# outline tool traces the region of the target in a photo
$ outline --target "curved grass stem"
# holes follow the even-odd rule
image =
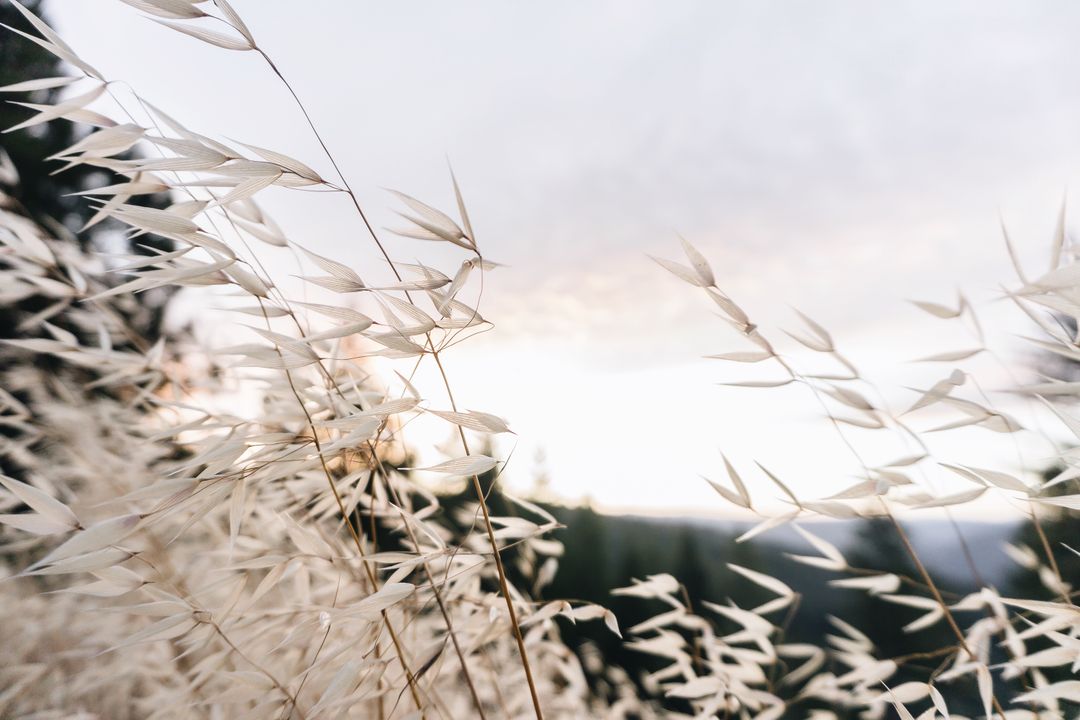
[[[500,589],[504,597],[523,668],[529,689],[536,720],[544,720],[538,692],[525,646],[524,639],[509,590],[504,567],[486,503],[478,477],[472,476],[473,487],[482,510],[485,528],[495,561]],[[314,136],[340,179],[343,187],[370,236],[399,282],[402,276],[372,226],[337,162],[295,90],[266,52],[256,46],[257,51],[286,88],[301,111]],[[452,406],[456,410],[451,387],[431,335],[426,333],[427,341],[442,378]],[[460,437],[465,453],[469,452],[467,440],[459,426]],[[412,303],[411,295],[406,291],[405,296]]]

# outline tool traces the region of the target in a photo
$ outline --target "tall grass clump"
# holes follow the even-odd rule
[[[67,167],[96,166],[119,174],[124,181],[85,192],[99,214],[123,223],[132,239],[152,234],[175,245],[102,260],[82,254],[10,208],[3,210],[4,286],[48,295],[57,307],[48,319],[18,324],[24,336],[5,339],[10,390],[4,393],[6,423],[21,431],[6,453],[26,457],[22,479],[4,475],[4,526],[19,538],[7,545],[6,620],[3,714],[80,708],[103,717],[352,717],[581,716],[594,712],[583,670],[559,639],[553,617],[616,622],[602,607],[561,602],[538,607],[528,593],[544,583],[536,572],[562,549],[545,537],[555,519],[534,504],[505,495],[513,514],[493,516],[487,498],[500,462],[471,448],[477,437],[510,431],[498,415],[459,408],[441,358],[449,346],[488,326],[476,304],[483,273],[490,271],[456,183],[456,219],[401,192],[402,236],[453,245],[461,252],[451,271],[394,261],[312,122],[310,126],[334,175],[330,181],[304,162],[258,146],[222,143],[184,125],[132,90],[119,90],[32,13],[23,11],[34,32],[14,31],[65,60],[77,74],[20,83],[8,92],[68,88],[60,103],[28,106],[34,112],[13,131],[62,118],[86,124],[91,130],[58,157]],[[335,193],[354,208],[357,220],[385,261],[387,280],[370,283],[351,267],[303,248],[267,215],[253,197],[270,185]],[[207,353],[180,342],[144,343],[114,308],[158,287],[220,286],[238,299],[228,305],[247,341]],[[259,54],[283,85],[283,99],[300,100],[229,3],[131,2],[169,27],[225,50]],[[407,419],[423,412],[456,429],[459,445],[446,460],[422,469],[429,475],[467,479],[475,495],[461,525],[440,512],[439,497],[406,466],[416,449],[402,446]],[[261,253],[291,251],[306,265],[303,280],[330,297],[319,305],[287,297],[259,260]],[[375,377],[371,357],[435,364],[443,384],[422,394],[407,376]],[[227,399],[257,386],[259,412],[229,412]],[[173,200],[165,210],[135,205],[131,199],[167,191]],[[39,357],[55,358],[62,370],[41,378]],[[502,560],[511,547],[516,567]]]
[[[759,719],[795,716],[836,717],[836,711],[858,712],[860,717],[880,718],[891,712],[902,718],[949,717],[949,705],[990,718],[1073,718],[1080,707],[1080,681],[1073,679],[1080,664],[1080,608],[1075,604],[1077,579],[1062,576],[1060,557],[1078,554],[1074,536],[1052,545],[1044,527],[1080,510],[1075,450],[1058,446],[1041,424],[1047,414],[1080,441],[1080,421],[1059,404],[1080,392],[1078,384],[1050,377],[1044,382],[1005,389],[1027,401],[1035,430],[997,407],[975,374],[955,365],[981,354],[993,355],[974,307],[961,295],[956,306],[916,300],[915,306],[943,322],[968,323],[972,344],[919,359],[949,367],[932,386],[917,390],[904,410],[891,409],[884,393],[843,354],[827,329],[797,310],[800,329],[781,332],[797,352],[784,351],[735,299],[721,290],[706,257],[684,240],[685,262],[656,258],[660,265],[707,296],[739,338],[743,347],[709,357],[733,364],[759,364],[772,368],[771,377],[722,384],[763,390],[797,385],[833,428],[861,470],[858,481],[830,497],[809,499],[760,463],[755,471],[775,488],[788,510],[772,514],[760,514],[739,471],[724,457],[729,482],[709,481],[718,494],[734,506],[759,514],[760,522],[736,540],[741,543],[779,526],[792,525],[805,540],[810,553],[790,558],[833,575],[828,585],[872,595],[919,615],[902,626],[905,634],[933,628],[939,642],[935,648],[898,657],[880,657],[867,633],[839,617],[828,616],[834,630],[825,647],[783,641],[801,596],[780,580],[733,564],[729,569],[768,592],[772,599],[751,609],[705,602],[703,618],[679,595],[680,584],[671,576],[657,576],[616,592],[662,601],[668,611],[627,630],[640,650],[671,660],[655,677],[671,682],[665,694],[690,700],[696,714],[708,716],[751,708]],[[1029,319],[1040,338],[1026,338],[1035,348],[1073,361],[1080,360],[1076,330],[1080,268],[1066,236],[1064,206],[1053,238],[1048,269],[1036,276],[1026,275],[1005,235],[1019,284],[1000,293]],[[975,502],[986,493],[1000,493],[1019,517],[1032,523],[1039,544],[1004,548],[1019,565],[1037,573],[1040,583],[1037,597],[1005,597],[984,579],[951,509]],[[958,461],[936,455],[926,436],[968,428],[986,433],[985,447],[1004,439],[1022,456],[1015,434],[1035,435],[1056,452],[1054,472],[1017,474],[984,467],[978,456]],[[815,519],[881,518],[900,543],[916,572],[912,574],[851,565],[840,550],[801,523]],[[944,551],[964,559],[979,590],[961,596],[944,590],[917,551],[897,512],[943,512],[956,534]],[[890,436],[898,455],[871,459],[857,446],[860,432]],[[926,428],[926,419],[945,414],[949,419]],[[891,615],[879,618],[882,624],[902,624]],[[805,360],[814,369],[801,371],[795,359]],[[717,638],[718,626],[731,633]]]
[[[105,77],[28,10],[22,35],[67,63],[73,74],[1,88],[9,93],[66,89],[55,103],[31,103],[19,129],[68,120],[86,129],[58,158],[66,168],[103,167],[122,180],[84,192],[96,215],[122,224],[134,250],[119,257],[84,249],[0,199],[0,303],[16,317],[0,349],[2,463],[0,586],[0,717],[211,718],[713,717],[767,720],[783,717],[949,718],[948,704],[968,693],[985,717],[1072,718],[1080,698],[1080,608],[1057,559],[1074,548],[1053,545],[1041,525],[1050,515],[1080,510],[1073,450],[1061,451],[1062,473],[1044,480],[936,457],[916,428],[922,410],[947,409],[957,417],[936,431],[972,426],[1004,437],[1031,430],[993,405],[967,370],[949,368],[902,412],[892,411],[824,328],[806,317],[792,339],[832,367],[804,373],[718,284],[704,256],[685,243],[687,262],[659,262],[710,299],[746,345],[716,357],[729,362],[771,364],[777,378],[748,385],[804,387],[859,460],[860,482],[831,498],[811,499],[761,466],[790,510],[765,518],[741,539],[792,523],[811,549],[796,559],[829,574],[828,583],[921,611],[904,629],[939,628],[940,648],[908,657],[880,657],[864,632],[841,617],[823,647],[784,639],[801,597],[786,584],[752,568],[730,568],[771,598],[748,609],[721,598],[693,607],[675,576],[655,574],[613,591],[657,608],[652,618],[627,629],[629,647],[658,659],[654,672],[637,679],[563,643],[559,623],[596,623],[619,635],[616,616],[597,604],[543,597],[563,552],[588,553],[588,548],[564,548],[549,535],[559,524],[544,507],[503,491],[490,437],[511,431],[505,419],[460,403],[443,359],[454,345],[490,328],[479,307],[484,274],[496,270],[451,172],[449,212],[394,191],[403,224],[393,235],[452,246],[458,257],[450,268],[397,260],[396,241],[376,229],[284,72],[226,0],[124,0],[157,21],[223,51],[258,55],[281,86],[282,101],[296,104],[324,155],[304,162],[267,148],[214,138]],[[1004,597],[988,584],[961,598],[947,593],[916,552],[897,510],[948,509],[1000,492],[1038,528],[1039,546],[1011,548],[1014,558],[1037,573],[1045,592],[1037,597]],[[255,199],[271,186],[332,194],[354,210],[356,226],[382,259],[377,267],[357,268],[311,251]],[[1002,293],[1035,323],[1038,347],[1080,361],[1075,334],[1052,318],[1080,316],[1080,276],[1061,221],[1048,270]],[[148,340],[132,321],[140,293],[183,288],[215,289],[237,329],[233,346],[206,349],[181,332]],[[815,518],[885,517],[918,571],[909,577],[855,566],[802,522]],[[290,297],[262,262],[273,252],[294,257],[316,302]],[[854,440],[862,432],[890,433],[914,450],[902,458],[866,459]],[[454,448],[415,446],[406,425],[425,414],[454,432]],[[749,512],[757,507],[738,471],[728,463],[729,481],[713,483],[721,497]],[[1052,381],[1015,390],[1030,398],[1069,399],[1077,384]],[[976,320],[971,304],[919,306],[944,321]],[[464,480],[469,503],[448,510],[438,487]],[[967,483],[958,493],[933,494],[928,478],[947,472]],[[951,366],[990,349],[981,345],[928,359]],[[1046,399],[1040,401],[1079,437],[1080,421]],[[382,374],[378,357],[406,361],[412,372]],[[419,388],[414,372],[433,365],[438,384]],[[138,199],[163,193],[168,207],[146,207]],[[442,457],[418,469],[414,457]],[[19,182],[5,165],[4,183]]]

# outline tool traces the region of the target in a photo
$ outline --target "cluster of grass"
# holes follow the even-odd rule
[[[1031,430],[990,403],[967,372],[953,368],[902,412],[892,411],[822,326],[806,317],[791,337],[828,367],[804,373],[718,284],[706,258],[685,242],[687,262],[658,261],[713,302],[747,347],[716,356],[725,362],[771,364],[777,377],[747,385],[803,387],[858,458],[864,474],[856,484],[830,499],[805,499],[797,486],[759,467],[789,506],[735,537],[721,571],[744,586],[724,602],[687,566],[627,572],[631,582],[604,594],[602,567],[588,583],[560,584],[558,565],[593,558],[588,537],[563,543],[554,532],[575,519],[499,488],[500,460],[481,448],[511,428],[497,413],[462,409],[443,360],[456,344],[490,328],[479,307],[484,275],[494,270],[452,173],[452,212],[395,192],[403,223],[394,240],[375,229],[313,120],[308,127],[326,155],[308,163],[269,149],[214,138],[104,77],[34,14],[24,10],[28,30],[12,30],[68,63],[74,74],[17,83],[5,92],[66,91],[36,103],[14,131],[70,120],[90,129],[53,157],[66,167],[107,169],[116,180],[84,191],[94,216],[122,225],[133,251],[122,256],[86,251],[4,202],[0,208],[0,284],[23,312],[5,345],[0,417],[5,429],[2,511],[5,564],[0,615],[5,634],[0,713],[15,717],[397,718],[694,716],[727,718],[949,716],[948,703],[997,718],[1064,717],[1080,689],[1067,675],[1077,662],[1080,614],[1055,547],[1044,530],[1046,516],[1080,507],[1069,451],[1062,452],[1066,470],[1047,480],[939,460],[914,426],[920,412],[952,412],[941,432],[973,428],[1003,437]],[[989,493],[1006,493],[1019,512],[1032,516],[1038,542],[1011,551],[1040,581],[1026,597],[1005,597],[984,580],[958,594],[943,586],[920,557],[895,509],[949,509]],[[756,568],[743,541],[789,524],[808,549],[791,555],[831,586],[906,610],[904,633],[934,632],[926,647],[900,656],[884,655],[854,618],[803,605],[801,590]],[[270,186],[332,194],[355,210],[355,222],[383,260],[379,267],[357,268],[305,248],[255,198]],[[132,321],[133,294],[192,287],[219,292],[238,342],[204,350],[179,337],[146,338]],[[289,102],[301,103],[284,74],[227,0],[124,0],[193,41],[260,57]],[[1061,222],[1048,271],[1006,294],[1037,325],[1039,347],[1080,360],[1075,339],[1045,313],[1080,315],[1078,274]],[[848,557],[803,521],[876,517],[907,565],[886,567]],[[289,296],[265,267],[268,253],[292,254],[318,303]],[[395,260],[397,241],[451,245],[459,255],[450,269]],[[602,644],[651,659],[632,673],[604,658],[596,643],[568,642],[570,632],[589,625],[604,629]],[[913,449],[906,457],[868,460],[858,451],[855,434],[888,432]],[[416,448],[407,425],[422,414],[454,431],[455,447]],[[712,482],[723,500],[755,513],[758,505],[736,467],[728,464],[729,480]],[[921,307],[945,323],[975,318],[965,301],[957,309],[925,302]],[[793,637],[796,616],[816,612],[825,637]],[[934,473],[959,477],[964,489],[940,495],[929,491]],[[1073,383],[1050,382],[1022,392],[1067,397],[1078,390]],[[982,346],[929,358],[952,365],[990,349]],[[428,363],[438,371],[436,387],[416,387],[415,370]],[[392,358],[406,371],[380,375],[380,358]],[[456,478],[466,490],[451,496],[435,491]],[[1080,421],[1049,405],[1070,430],[1080,431]],[[169,198],[163,208],[138,201],[148,196]],[[410,458],[444,456],[423,468]]]

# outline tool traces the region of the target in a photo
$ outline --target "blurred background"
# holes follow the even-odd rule
[[[859,468],[811,395],[796,388],[738,390],[718,383],[760,377],[703,356],[746,349],[700,295],[647,257],[678,257],[680,234],[710,258],[720,285],[761,325],[799,329],[794,306],[830,329],[842,350],[897,408],[905,407],[953,365],[912,362],[921,356],[979,346],[974,326],[934,319],[907,301],[912,298],[955,306],[960,291],[973,303],[996,351],[962,362],[987,382],[995,403],[1020,413],[1018,402],[995,392],[1046,367],[1012,336],[1021,326],[999,289],[1017,281],[1001,236],[1006,224],[1024,265],[1041,273],[1061,206],[1080,169],[1080,104],[1073,89],[1080,67],[1074,34],[1080,8],[1070,3],[979,2],[866,4],[573,2],[365,4],[235,0],[236,8],[299,94],[377,226],[394,224],[386,188],[400,189],[438,207],[453,207],[447,158],[458,176],[485,256],[506,265],[486,275],[481,311],[496,327],[446,356],[461,405],[507,417],[518,434],[496,449],[508,462],[503,481],[544,501],[568,526],[561,539],[591,554],[567,556],[549,594],[613,604],[625,623],[651,614],[608,595],[608,590],[653,572],[671,571],[684,581],[689,598],[754,602],[756,591],[724,568],[726,561],[764,569],[806,594],[789,632],[796,640],[822,637],[827,607],[871,633],[886,657],[917,651],[932,641],[874,621],[882,612],[920,614],[821,584],[819,574],[784,556],[807,548],[787,529],[741,545],[731,541],[752,525],[699,477],[723,478],[722,450],[741,469],[760,507],[778,509],[777,491],[750,467],[760,459],[804,497],[823,497],[853,483]],[[280,150],[332,175],[299,110],[254,54],[227,53],[153,24],[132,8],[111,0],[33,2],[77,52],[198,132]],[[292,239],[376,278],[383,270],[344,198],[270,189],[262,200]],[[87,211],[59,198],[87,180],[45,173],[35,159],[72,143],[70,131],[54,122],[44,132],[6,134],[0,141],[23,175],[26,207],[78,228]],[[986,500],[958,520],[981,574],[1004,590],[1038,584],[1001,551],[1005,541],[1030,542],[1028,527],[998,521],[1010,508],[989,492]],[[1014,445],[973,427],[933,439],[935,456],[1023,473],[1049,473],[1052,449],[1021,438]],[[905,553],[874,520],[814,526],[858,564],[881,571],[910,572]],[[51,59],[7,34],[0,43],[4,84],[46,75]],[[146,320],[179,327],[210,317],[211,298],[184,292]],[[912,524],[916,545],[927,550],[953,542],[955,529],[943,515],[922,514]],[[975,581],[961,553],[937,553],[932,568],[955,594]],[[390,253],[408,263],[453,264],[453,251],[395,238]],[[262,258],[288,292],[303,293],[289,255]],[[642,663],[607,637],[582,635],[608,660],[632,668]],[[859,436],[879,462],[911,453],[903,444]],[[201,343],[219,343],[225,326],[209,320],[192,328]],[[26,114],[6,105],[5,127]],[[923,428],[944,422],[932,413],[918,420]],[[1075,530],[1061,521],[1051,529],[1062,537]],[[2,21],[24,27],[5,7]]]
[[[507,266],[487,276],[481,310],[497,327],[447,356],[464,403],[508,417],[520,436],[506,478],[525,486],[542,470],[559,497],[590,500],[609,510],[727,511],[697,474],[717,474],[721,448],[739,465],[766,458],[811,496],[836,491],[857,468],[809,396],[718,388],[716,382],[743,379],[739,371],[701,356],[743,348],[701,297],[646,257],[677,257],[679,233],[710,257],[722,287],[763,326],[799,327],[790,303],[830,329],[844,352],[900,406],[915,397],[896,386],[926,387],[949,370],[909,360],[976,344],[974,336],[920,312],[906,298],[955,305],[958,288],[969,294],[1011,365],[1022,368],[997,287],[1015,281],[1000,235],[1003,218],[1029,267],[1042,268],[1063,196],[1078,172],[1080,107],[1071,91],[1080,63],[1071,31],[1080,9],[1071,4],[1006,2],[865,4],[555,2],[538,5],[420,3],[377,8],[361,3],[326,3],[305,10],[290,2],[239,2],[238,9],[298,92],[377,225],[394,225],[388,186],[444,208],[454,204],[445,159],[453,162],[486,256]],[[74,48],[194,129],[279,150],[332,174],[298,111],[255,54],[221,51],[154,24],[118,1],[60,2],[48,6],[52,19]],[[279,223],[300,243],[378,276],[382,263],[361,237],[346,200],[272,189],[265,196]],[[457,257],[430,244],[394,238],[391,252],[403,261]],[[287,253],[266,255],[283,283],[295,272]],[[994,358],[982,357],[973,366],[1008,383]],[[1017,464],[1013,450],[1004,446],[992,459]],[[977,429],[952,442],[976,444],[983,437]]]

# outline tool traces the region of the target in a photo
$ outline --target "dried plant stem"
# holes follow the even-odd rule
[[[779,644],[783,643],[789,629],[797,614],[802,602],[802,594],[796,592],[790,605],[778,630],[776,643]],[[768,677],[768,688],[774,689],[777,681],[776,674],[778,668],[778,664],[772,664]]]
[[[965,637],[935,583],[914,548],[906,532],[883,500],[881,502],[887,516],[894,527],[905,548],[943,612],[945,618],[950,628],[957,638],[959,645],[971,660],[975,661],[975,656],[969,647]],[[996,713],[1004,720],[1006,715],[995,694],[991,690],[991,700]]]
[[[336,502],[353,539],[367,575],[374,588],[378,587],[377,579],[367,560],[362,546],[362,542],[355,528],[348,520],[343,501],[337,489],[322,453],[321,445],[309,413],[305,406],[303,410],[307,417],[312,434],[312,438],[323,469]],[[417,708],[423,714],[423,704],[420,698],[415,678],[405,657],[402,645],[390,619],[387,610],[383,609],[380,613],[390,636],[400,663],[406,676],[412,697]],[[290,374],[289,383],[299,403],[303,406],[303,402],[297,391]]]
[[[700,639],[696,635],[693,639],[691,663],[696,672],[703,673],[701,653],[701,643]],[[683,603],[687,611],[692,614],[694,610],[691,599],[685,584],[679,582],[679,592]]]
[[[472,484],[480,505],[489,542],[495,559],[500,589],[504,599],[530,691],[535,713],[538,720],[542,720],[543,714],[539,698],[529,662],[523,636],[509,589],[505,571],[482,487],[478,475],[472,475]],[[452,409],[457,413],[458,409],[446,373],[438,352],[433,350],[433,357],[442,377]],[[457,427],[460,440],[466,454],[470,452],[467,439],[462,428],[459,424]]]
[[[953,645],[930,651],[922,652],[916,652],[890,658],[894,662],[898,664],[903,664],[915,660],[935,659],[944,656],[948,656],[957,652],[959,647]]]
[[[287,702],[291,703],[294,712],[299,716],[300,720],[305,720],[305,715],[300,709],[298,705],[296,696],[288,691],[288,690],[274,675],[264,668],[256,661],[249,657],[233,643],[231,639],[225,634],[217,623],[210,622],[216,633],[236,654],[253,667],[268,678],[280,692],[284,694]]]
[[[324,633],[309,665],[309,668],[314,665],[322,651],[330,634],[332,628],[332,624],[328,624]],[[305,673],[296,691],[295,695],[298,700],[301,693],[311,673]],[[283,713],[282,720],[287,720],[288,716]]]
[[[851,566],[844,568],[844,572],[854,575],[866,577],[881,575],[882,571],[879,569],[860,568]],[[890,573],[895,575],[903,582],[915,588],[924,589],[930,588],[927,584],[912,577],[904,573],[894,571]],[[947,590],[941,590],[942,596],[951,596],[959,600],[960,596]]]
[[[377,579],[366,558],[361,540],[355,527],[349,522],[343,501],[333,480],[333,476],[326,462],[313,420],[297,389],[290,370],[285,368],[284,372],[293,395],[306,418],[319,461],[329,486],[354,542],[368,578],[374,589],[378,587]],[[418,710],[423,714],[423,704],[420,697],[415,678],[410,668],[398,636],[390,620],[387,610],[383,609],[380,614],[391,638],[399,661],[406,676],[412,698]],[[264,318],[269,320],[264,307]],[[281,350],[275,345],[280,356]]]
[[[898,435],[902,438],[906,436],[914,440],[922,452],[929,457],[935,456],[923,439],[889,409],[883,392],[873,383],[863,378],[863,381],[875,391],[881,403],[881,407],[896,429]],[[954,516],[950,508],[944,506],[943,511],[960,545],[962,554],[968,569],[977,585],[982,586],[986,584],[978,568],[969,544]],[[920,469],[921,474],[925,481],[929,482],[925,473]]]
[[[479,716],[483,720],[486,716],[462,649],[456,634],[450,614],[436,580],[428,562],[424,560],[421,564],[447,628],[448,633],[461,667],[463,676]],[[402,507],[401,499],[383,469],[376,453],[376,449],[373,443],[369,441],[368,446],[373,459],[373,465],[382,477],[387,489],[394,497],[397,504]],[[404,511],[398,511],[411,543],[420,554],[420,544],[412,527],[405,516]]]
[[[511,717],[512,713],[506,702],[494,664],[486,648],[481,647],[480,652],[487,670],[491,677],[492,684],[498,704],[506,717]]]
[[[786,361],[778,354],[774,352],[773,357],[794,381],[801,382],[808,386],[837,434],[869,477],[870,469],[841,428],[838,420],[830,410],[814,384],[800,374]],[[945,508],[950,523],[960,543],[965,560],[973,577],[980,586],[984,584],[967,542],[949,510]],[[929,456],[930,452],[924,441],[915,433],[893,416],[891,412],[886,411],[887,416],[911,436]],[[845,363],[856,377],[865,382],[858,370],[845,360]]]
[[[541,704],[524,643],[524,639],[510,595],[504,567],[478,476],[472,476],[473,486],[481,507],[488,537],[495,560],[500,588],[505,600],[537,720],[543,720]],[[320,146],[343,184],[343,189],[350,199],[365,227],[391,269],[396,278],[400,281],[402,277],[373,228],[348,182],[295,90],[265,51],[256,46],[255,50],[265,59],[271,69],[287,89],[300,109]],[[427,333],[427,339],[441,375],[453,409],[457,411],[447,376],[431,337]],[[469,452],[467,440],[459,425],[458,429],[465,453]],[[406,290],[405,294],[411,303],[412,299]]]
[[[428,563],[424,562],[424,567],[428,580],[436,599],[460,663],[467,686],[470,692],[479,716],[482,720],[486,717],[484,711],[458,640],[449,614]],[[328,391],[335,392],[344,400],[346,400],[340,389],[334,381],[331,374],[320,359],[315,363],[326,382]],[[396,491],[383,472],[374,443],[368,440],[367,445],[372,458],[373,467],[378,469],[383,476],[388,488],[396,494]],[[286,298],[282,298],[286,313],[302,336],[304,331],[296,315]],[[330,477],[329,472],[321,455],[321,451],[315,430],[312,424],[312,419],[304,409],[317,448],[320,453],[320,461],[323,465],[324,472]],[[330,484],[345,522],[349,525],[344,509],[344,505],[331,480]],[[405,520],[402,513],[402,521],[414,544],[419,547],[412,529]],[[290,376],[289,380],[295,398],[303,405]],[[353,533],[358,548],[363,556],[355,529],[350,524],[350,529]],[[264,312],[264,319],[270,329],[269,318]],[[231,216],[226,209],[226,217],[232,222]],[[373,541],[375,536],[373,524],[371,536]],[[369,578],[374,584],[374,580],[369,570]],[[399,497],[397,504],[401,505]],[[389,628],[392,635],[393,629]]]
[[[458,639],[448,610],[444,602],[428,563],[424,561],[423,566],[430,586],[434,594],[462,669],[463,675],[480,718],[484,720],[486,716]],[[382,476],[389,490],[394,493],[397,504],[401,505],[400,499],[382,468],[374,442],[368,440],[367,444],[372,460],[372,465]],[[340,389],[334,381],[331,374],[320,359],[316,365],[326,381],[328,390],[335,392],[344,400],[345,398]],[[289,305],[288,300],[282,296],[282,301],[289,317],[302,335],[304,331],[294,311]],[[402,521],[415,547],[419,547],[414,531],[401,513]],[[344,506],[333,484],[331,483],[340,510],[347,525],[348,521],[344,514]],[[375,537],[374,524],[373,516],[371,537],[373,542]],[[269,318],[264,315],[266,321],[269,329]],[[320,456],[325,471],[325,463]],[[308,415],[309,427],[311,419]],[[232,223],[231,216],[227,216]],[[312,426],[313,437],[315,432]],[[316,447],[318,443],[316,438]]]
[[[1059,594],[1067,605],[1073,605],[1067,590],[1057,561],[1043,527],[1037,511],[1032,507],[1031,512],[1032,520],[1041,544],[1057,582]]]

